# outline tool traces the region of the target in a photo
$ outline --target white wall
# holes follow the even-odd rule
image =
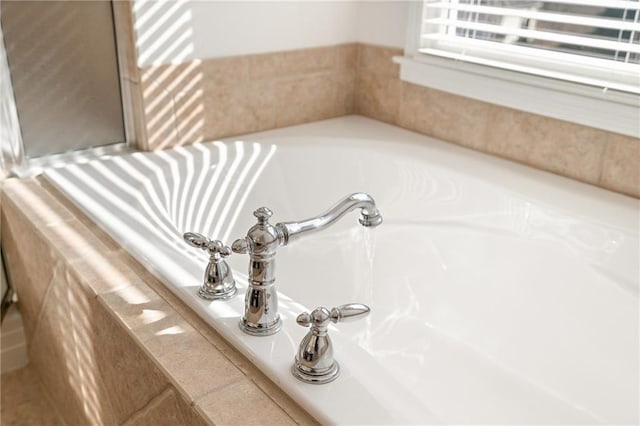
[[[402,48],[405,44],[407,18],[409,1],[367,1],[358,3],[357,37],[355,41],[372,44],[385,46]]]
[[[355,0],[327,1],[300,0],[292,1],[197,1],[181,0],[166,2],[154,0],[137,0],[134,4],[138,43],[139,65],[143,66],[167,63],[177,63],[199,58],[208,58],[278,51],[359,41],[369,43],[389,46],[402,47],[404,43],[407,1],[359,1]]]

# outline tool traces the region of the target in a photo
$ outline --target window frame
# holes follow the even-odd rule
[[[608,131],[640,138],[640,95],[611,89],[605,90],[596,86],[534,75],[427,54],[419,52],[423,13],[423,1],[410,1],[408,9],[407,31],[404,56],[395,58],[395,62],[400,63],[400,79],[411,83],[499,105]]]

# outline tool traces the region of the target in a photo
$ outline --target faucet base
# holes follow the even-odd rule
[[[299,380],[306,383],[313,384],[325,384],[333,381],[339,376],[340,372],[339,364],[334,361],[330,369],[319,374],[314,374],[311,372],[305,371],[301,365],[297,361],[292,365],[291,369],[291,373]]]
[[[254,324],[247,322],[244,318],[240,320],[238,324],[241,330],[245,333],[254,336],[269,336],[277,333],[282,327],[282,321],[279,316],[276,321],[270,324],[265,325],[263,324]]]
[[[235,296],[237,292],[237,288],[235,286],[230,288],[216,289],[210,290],[207,285],[203,285],[198,291],[198,295],[203,299],[208,300],[226,300],[230,299]]]

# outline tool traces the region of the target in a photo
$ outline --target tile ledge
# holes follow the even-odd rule
[[[86,278],[76,266],[80,260],[67,258],[60,250],[55,248],[57,241],[46,239],[47,243],[53,245],[64,273],[73,273],[83,285],[88,285],[98,301],[112,318],[136,343],[147,355],[156,366],[167,375],[170,383],[178,385],[175,389],[179,395],[193,407],[196,399],[200,400],[205,395],[221,391],[226,386],[214,387],[192,399],[185,391],[172,372],[163,367],[158,360],[149,350],[144,343],[144,337],[134,328],[130,328],[110,305],[104,301],[104,296],[128,288],[137,290],[142,289],[147,294],[152,293],[158,298],[153,300],[158,303],[163,311],[177,316],[181,321],[180,325],[186,329],[190,335],[195,336],[239,369],[244,378],[239,381],[246,380],[275,405],[273,407],[282,410],[290,419],[299,418],[294,422],[315,423],[315,420],[292,400],[286,400],[288,396],[283,393],[285,400],[278,402],[272,398],[268,391],[264,387],[274,387],[278,392],[282,392],[276,385],[269,381],[266,385],[260,385],[251,376],[263,373],[250,371],[256,368],[250,361],[246,359],[212,329],[201,329],[193,324],[193,320],[203,322],[198,318],[193,318],[195,314],[178,306],[182,303],[166,290],[159,293],[155,287],[159,283],[150,283],[148,277],[132,267],[131,262],[137,263],[127,252],[108,251],[104,257],[113,256],[108,261],[116,260],[122,262],[120,269],[127,268],[128,272],[129,284],[105,290],[91,286],[91,280]],[[43,187],[41,183],[42,177],[36,178],[37,184],[28,189],[32,191],[40,191],[57,200],[64,196],[53,188]],[[75,219],[55,225],[62,227],[72,227],[74,223],[81,223],[78,217],[82,212],[73,212],[58,201],[62,208]],[[81,240],[96,238],[100,240],[88,227],[82,227],[81,232]],[[22,208],[26,206],[14,206],[24,216],[26,220],[33,224],[33,218]],[[287,406],[291,406],[296,415],[287,411]],[[38,231],[38,227],[34,226],[34,231]]]

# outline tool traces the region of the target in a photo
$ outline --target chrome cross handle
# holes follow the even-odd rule
[[[310,327],[310,330],[301,342],[291,370],[293,375],[300,380],[307,383],[320,384],[331,382],[338,377],[340,370],[339,365],[335,360],[333,354],[333,346],[327,330],[329,323],[347,322],[356,320],[369,314],[370,308],[364,304],[353,303],[340,306],[330,310],[320,306],[310,313],[304,312],[297,317],[296,321],[300,326]]]
[[[204,236],[197,233],[188,232],[183,235],[184,240],[191,246],[207,251],[210,256],[209,263],[205,270],[203,283],[198,292],[199,296],[207,300],[225,300],[231,298],[236,294],[237,290],[232,272],[225,260],[223,259],[232,253],[231,249],[218,240],[211,240]]]

